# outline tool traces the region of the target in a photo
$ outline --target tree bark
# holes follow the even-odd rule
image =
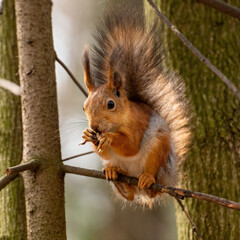
[[[171,31],[163,27],[164,31],[164,35],[163,39],[167,57],[166,62],[172,68],[177,70],[186,81],[188,94],[192,104],[194,116],[192,122],[194,136],[191,150],[188,158],[183,165],[182,170],[184,174],[181,185],[185,188],[216,195],[239,202],[240,182],[240,126],[239,122],[240,116],[239,105],[239,101],[223,83],[193,55]],[[238,50],[240,46],[239,38],[236,33],[240,31],[239,21],[217,11],[191,1],[182,1],[178,0],[164,1],[158,0],[153,2],[155,2],[161,10],[169,19],[205,56],[231,79],[235,85],[239,88],[239,68],[240,56]],[[240,213],[218,206],[200,201],[190,199],[185,202],[189,213],[204,239],[215,239],[224,240],[230,238],[234,240],[239,239],[240,233]],[[177,211],[178,239],[197,239],[185,217],[181,211]],[[236,0],[230,3],[236,6],[240,3]]]
[[[21,111],[20,98],[5,90],[0,88],[0,175],[3,176],[7,167],[19,164],[22,159],[22,132]],[[18,178],[4,189],[0,193],[0,239],[12,239],[26,240],[26,222],[24,196],[24,190],[22,178]],[[1,43],[0,64],[0,78],[6,79],[19,84],[18,73],[17,45],[14,4],[14,0],[9,0],[5,2],[3,14],[0,17],[0,39]]]
[[[28,240],[36,240],[57,239],[62,240],[66,239],[64,199],[64,177],[61,170],[62,166],[60,148],[57,102],[56,92],[55,69],[55,57],[53,45],[51,17],[51,10],[52,4],[50,0],[45,0],[41,1],[35,0],[15,0],[16,8],[17,30],[19,61],[19,72],[22,91],[21,97],[22,105],[23,129],[24,148],[23,151],[23,161],[26,162],[33,159],[38,159],[41,165],[39,169],[35,172],[26,171],[23,175],[24,180],[27,216],[28,236]]]

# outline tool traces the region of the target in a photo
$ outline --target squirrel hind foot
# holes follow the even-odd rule
[[[119,174],[124,174],[122,170],[120,168],[114,167],[105,167],[103,171],[107,180],[116,180],[118,178]]]
[[[135,190],[134,186],[130,185],[131,184],[124,183],[113,181],[113,183],[116,189],[120,195],[124,198],[129,201],[133,201],[134,199]]]
[[[144,190],[150,188],[152,184],[156,182],[155,178],[150,174],[148,173],[144,173],[139,177],[138,186],[141,190]]]

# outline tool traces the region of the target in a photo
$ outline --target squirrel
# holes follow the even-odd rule
[[[89,128],[84,131],[82,136],[85,142],[91,142],[94,150],[103,160],[106,179],[112,180],[114,191],[123,199],[150,204],[156,199],[160,198],[163,194],[149,190],[152,183],[159,183],[165,185],[176,186],[178,178],[178,163],[183,160],[188,148],[190,138],[189,121],[187,110],[188,101],[186,100],[184,85],[179,77],[174,73],[170,73],[164,66],[162,48],[159,39],[159,28],[156,23],[149,29],[137,12],[131,9],[109,12],[98,26],[94,38],[95,42],[91,45],[91,53],[86,46],[83,55],[84,80],[88,91],[88,97],[84,104],[84,110],[89,123]],[[138,178],[138,187],[116,181],[120,173],[121,174]]]

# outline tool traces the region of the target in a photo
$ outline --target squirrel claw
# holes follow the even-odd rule
[[[82,137],[84,140],[79,144],[82,145],[83,145],[87,142],[93,142],[91,143],[96,144],[98,142],[97,135],[95,131],[91,129],[86,129],[83,133]]]
[[[86,144],[87,140],[84,140],[80,142],[79,145],[83,145]]]
[[[150,174],[148,173],[144,173],[139,177],[138,186],[141,190],[142,190],[150,188],[152,184],[156,182],[155,178]]]
[[[97,148],[98,153],[100,153],[106,149],[110,146],[112,142],[112,138],[110,134],[106,133],[102,133],[99,138],[98,141],[99,139],[98,150]]]

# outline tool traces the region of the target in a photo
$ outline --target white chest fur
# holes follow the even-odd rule
[[[162,119],[159,115],[154,112],[153,112],[150,118],[148,127],[147,128],[144,134],[140,143],[139,151],[135,156],[127,157],[120,156],[111,149],[111,157],[112,158],[107,161],[103,160],[104,161],[104,165],[107,164],[112,167],[118,167],[122,169],[128,176],[136,177],[140,177],[138,176],[143,173],[143,170],[147,159],[151,150],[157,143],[156,139],[158,131],[167,131],[168,129],[167,125],[164,119]]]

